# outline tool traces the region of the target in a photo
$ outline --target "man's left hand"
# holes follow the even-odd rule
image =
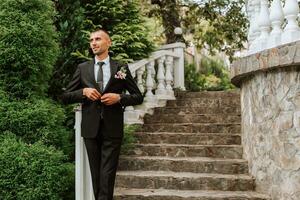
[[[120,95],[115,93],[107,93],[101,96],[101,102],[105,104],[106,105],[112,105],[119,102],[120,100]]]

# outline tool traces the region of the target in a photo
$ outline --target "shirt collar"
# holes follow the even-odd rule
[[[110,60],[110,57],[108,56],[103,60],[98,60],[96,56],[95,59],[95,64],[97,64],[99,62],[104,62],[105,65],[108,65]]]

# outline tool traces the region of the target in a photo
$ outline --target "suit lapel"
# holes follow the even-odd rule
[[[114,78],[115,75],[118,69],[118,64],[117,62],[112,60],[113,59],[110,59],[110,63],[111,75],[109,80],[107,84],[106,85],[106,86],[103,91],[104,94],[111,83]]]

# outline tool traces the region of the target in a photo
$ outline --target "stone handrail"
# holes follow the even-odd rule
[[[184,82],[184,52],[185,44],[181,43],[174,43],[162,47],[157,51],[152,53],[149,58],[143,59],[139,61],[129,64],[129,68],[133,77],[134,77],[140,90],[145,96],[143,104],[136,106],[127,106],[124,115],[124,123],[129,124],[143,124],[143,116],[147,113],[153,113],[153,108],[165,106],[167,100],[175,99],[173,88],[178,88],[185,91]],[[74,128],[75,128],[76,140],[75,144],[76,146],[76,189],[76,200],[94,200],[90,171],[89,170],[89,164],[85,147],[81,133],[81,105],[75,111],[76,120]]]
[[[249,31],[248,36],[248,55],[263,51],[263,50],[268,49],[299,40],[300,40],[300,30],[297,19],[298,19],[299,11],[298,0],[285,0],[284,8],[280,0],[273,0],[270,6],[267,0],[249,0],[247,4],[247,12],[250,23]]]

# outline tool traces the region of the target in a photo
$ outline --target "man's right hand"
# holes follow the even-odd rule
[[[101,98],[101,94],[94,88],[84,88],[83,91],[83,95],[92,100],[93,101],[102,99]]]

